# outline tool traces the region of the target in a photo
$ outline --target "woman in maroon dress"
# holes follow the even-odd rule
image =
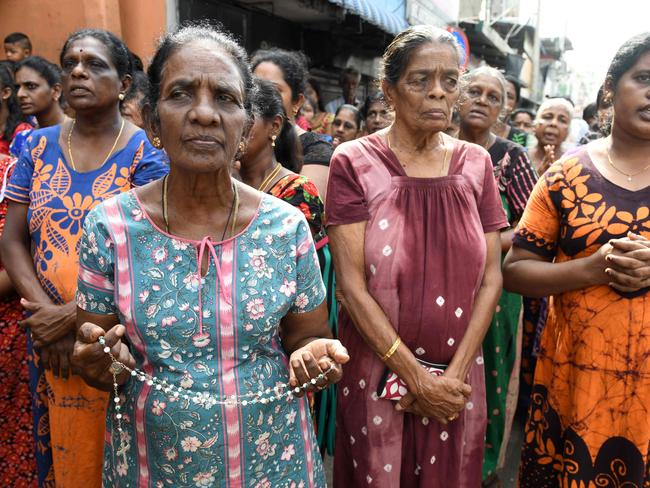
[[[326,210],[343,311],[340,317],[340,338],[349,350],[351,359],[337,397],[337,437],[334,475],[336,486],[445,487],[474,488],[480,486],[486,418],[484,375],[480,347],[501,291],[499,230],[507,226],[488,153],[481,147],[443,135],[458,96],[459,56],[455,42],[448,33],[430,26],[413,26],[396,36],[384,55],[382,89],[396,113],[393,125],[364,138],[340,145],[332,160]],[[389,369],[408,385],[408,390],[399,402],[382,399],[377,390]],[[432,376],[418,361],[447,365],[443,376]]]

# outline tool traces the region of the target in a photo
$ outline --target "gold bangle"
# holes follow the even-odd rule
[[[398,336],[392,345],[389,349],[383,356],[381,359],[384,362],[388,360],[396,351],[401,343],[401,338]]]

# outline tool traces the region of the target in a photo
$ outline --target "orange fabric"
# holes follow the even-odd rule
[[[594,286],[552,296],[535,374],[531,412],[526,429],[520,486],[585,486],[648,486],[648,450],[650,439],[650,296],[647,289],[634,294],[621,294],[608,286]],[[589,158],[585,149],[580,154],[556,163],[536,186],[517,230],[514,244],[560,263],[592,255],[611,238],[624,238],[629,230],[650,238],[650,189],[630,192],[614,185],[602,177]],[[618,480],[618,484],[596,485],[599,476]]]
[[[54,470],[56,477],[56,487],[61,488],[101,488],[105,423],[105,415],[109,394],[89,386],[78,376],[72,376],[67,379],[55,378],[50,371],[45,371],[49,389],[49,414]],[[69,421],[74,417],[74,422]]]

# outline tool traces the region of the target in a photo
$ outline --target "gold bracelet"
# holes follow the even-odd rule
[[[401,343],[401,338],[398,336],[392,345],[389,349],[384,355],[381,359],[384,362],[388,360],[396,351]]]

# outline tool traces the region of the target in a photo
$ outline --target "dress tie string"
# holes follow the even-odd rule
[[[199,305],[199,334],[203,337],[203,311],[202,288],[203,276],[201,270],[204,254],[207,248],[208,254],[206,273],[209,269],[210,263],[210,257],[211,255],[215,265],[220,293],[221,298],[226,301],[229,305],[232,305],[232,299],[226,292],[221,270],[220,261],[216,252],[214,245],[210,236],[206,236],[202,240],[199,247],[198,260],[198,269],[199,281],[198,285]]]

